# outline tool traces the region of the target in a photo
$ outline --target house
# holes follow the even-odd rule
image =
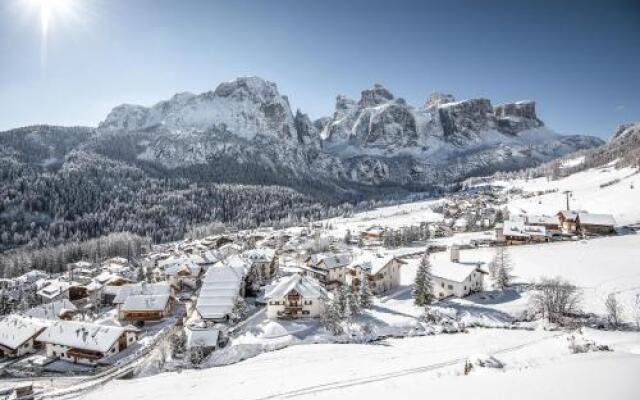
[[[175,302],[174,293],[170,285],[166,283],[157,283],[149,284],[144,282],[139,284],[129,285],[122,286],[112,302],[117,306],[119,319],[124,321],[137,322],[158,321],[166,317],[169,313]]]
[[[485,273],[480,267],[481,263],[471,262],[452,262],[450,255],[445,252],[431,254],[430,259],[432,266],[433,284],[434,292],[437,298],[440,299],[452,296],[455,297],[464,297],[474,292],[481,291],[483,287],[483,278]],[[416,268],[421,261],[420,259],[405,260]]]
[[[531,226],[544,227],[547,232],[559,231],[560,227],[560,222],[558,216],[535,215],[531,215],[526,217],[526,221],[527,225]]]
[[[58,359],[86,365],[96,365],[103,359],[115,355],[137,341],[138,331],[134,328],[102,325],[73,321],[57,321],[49,326],[36,337],[36,341],[44,343],[47,357],[51,359]]]
[[[244,292],[244,269],[221,262],[209,268],[203,278],[202,283],[196,304],[196,311],[200,318],[206,321],[219,322],[227,322],[231,317],[232,312],[240,297]]]
[[[595,214],[583,212],[579,212],[575,220],[576,226],[576,231],[581,234],[586,236],[595,235],[605,235],[615,233],[615,220],[611,214]]]
[[[39,285],[39,289],[36,293],[41,303],[48,303],[59,300],[65,299],[69,299],[69,291],[70,283],[65,281],[59,280],[45,280]]]
[[[569,210],[561,210],[557,215],[559,222],[560,229],[563,234],[572,235],[577,234],[577,228],[576,219],[578,215],[578,212]]]
[[[156,281],[166,280],[172,286],[179,289],[186,287],[192,289],[196,288],[202,272],[202,266],[195,261],[205,261],[200,257],[191,257],[172,257],[161,262],[158,268],[154,270]]]
[[[39,335],[47,326],[47,322],[36,318],[27,317],[16,315],[11,315],[0,320],[0,356],[13,358],[22,356],[26,354],[35,352],[37,345],[34,338]]]
[[[267,302],[267,315],[269,319],[286,318],[290,319],[303,318],[313,318],[321,316],[324,312],[325,307],[325,303],[328,297],[326,290],[316,281],[299,274],[295,274],[282,278],[276,282],[265,291],[265,299]]]
[[[28,317],[46,320],[55,320],[62,319],[67,320],[72,318],[76,314],[77,310],[76,306],[68,299],[64,299],[45,304],[32,308],[24,313]]]
[[[538,242],[546,242],[550,241],[550,236],[548,235],[544,226],[530,226],[526,224],[524,220],[508,220],[496,227],[496,241],[509,245],[522,244],[533,241]]]
[[[277,273],[277,258],[275,254],[275,250],[266,248],[260,248],[258,249],[253,249],[245,251],[242,255],[251,265],[251,273],[266,281],[270,280]]]
[[[406,263],[402,260],[393,256],[386,256],[370,253],[366,253],[352,260],[349,266],[350,273],[347,279],[347,284],[356,287],[360,286],[360,280],[363,272],[366,274],[371,292],[376,295],[380,295],[400,285],[400,274],[401,266]]]
[[[364,239],[366,240],[373,241],[381,241],[383,238],[386,231],[385,227],[379,226],[372,226],[362,231],[360,236]]]
[[[309,255],[305,260],[306,269],[305,267],[302,274],[318,281],[326,287],[331,289],[337,287],[346,283],[346,279],[350,272],[348,268],[352,258],[350,254],[346,253],[338,254],[324,253]]]

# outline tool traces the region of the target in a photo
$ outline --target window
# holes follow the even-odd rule
[[[312,301],[310,300],[305,300],[304,304],[307,305],[311,305],[312,303]]]
[[[443,283],[441,283],[442,288],[446,287],[445,286],[445,284]]]
[[[302,313],[302,315],[308,315],[311,313],[307,310],[303,310]]]
[[[451,290],[453,290],[453,286],[452,285],[448,285],[448,289]]]
[[[466,286],[465,287],[464,285],[463,290],[466,290]]]

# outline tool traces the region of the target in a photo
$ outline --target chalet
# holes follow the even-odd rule
[[[113,356],[137,341],[138,331],[134,328],[101,325],[74,321],[57,321],[48,327],[36,337],[36,341],[44,343],[46,350],[46,356],[51,359],[59,359],[76,363],[88,365],[96,365],[103,359]]]
[[[457,262],[451,261],[450,254],[444,253],[435,253],[430,255],[430,260],[432,265],[433,285],[436,297],[440,299],[448,297],[464,297],[474,292],[481,291],[483,287],[483,278],[485,273],[480,267],[480,263],[472,262]],[[417,268],[421,260],[419,259],[405,260]]]
[[[351,261],[351,255],[346,253],[339,254],[323,253],[310,255],[304,260],[306,268],[303,271],[303,275],[307,276],[316,280],[328,288],[334,288],[346,283],[346,279],[350,272],[348,267]]]
[[[277,258],[273,249],[263,248],[255,249],[248,250],[243,253],[243,257],[251,264],[251,273],[256,275],[266,280],[270,280],[277,272]]]
[[[63,299],[46,304],[45,304],[32,308],[24,313],[28,317],[46,320],[69,320],[76,314],[77,310],[76,306],[68,299]]]
[[[560,227],[560,222],[558,216],[535,215],[531,215],[526,217],[526,222],[528,226],[544,227],[547,232],[559,231]]]
[[[113,302],[117,306],[119,319],[125,321],[143,323],[149,321],[158,321],[166,317],[169,313],[175,302],[173,290],[167,283],[160,283],[148,284],[144,282],[140,284],[128,285],[121,287]]]
[[[584,212],[580,212],[575,220],[577,232],[585,236],[602,235],[611,234],[615,232],[615,221],[612,215],[608,214],[593,214]]]
[[[534,241],[535,242],[546,242],[550,241],[550,236],[548,235],[544,226],[529,226],[522,220],[508,220],[496,227],[496,241],[502,243],[509,245],[522,244]]]
[[[48,303],[59,300],[65,299],[69,299],[69,291],[70,283],[65,281],[59,280],[47,280],[39,284],[39,289],[36,293],[41,303]]]
[[[325,303],[328,297],[326,290],[316,281],[299,274],[295,274],[280,279],[267,289],[265,295],[265,299],[267,302],[267,316],[271,319],[283,318],[290,319],[319,317],[324,313]]]
[[[400,285],[400,274],[401,266],[406,263],[402,260],[393,256],[385,256],[369,253],[363,255],[354,259],[349,266],[350,273],[347,279],[347,284],[356,287],[360,284],[360,280],[364,272],[366,274],[371,292],[376,295],[380,295]]]
[[[560,229],[563,234],[572,235],[577,234],[577,226],[576,219],[578,215],[578,212],[569,210],[561,210],[557,215],[559,221],[559,225]]]
[[[245,270],[222,262],[220,262],[209,268],[203,278],[202,283],[196,304],[196,311],[199,317],[205,321],[220,322],[225,322],[230,319],[234,308],[240,297],[244,292],[244,278]]]
[[[25,317],[16,315],[11,315],[0,320],[0,356],[5,357],[20,357],[26,354],[35,352],[37,345],[34,338],[39,335],[47,327],[47,322],[36,318]]]
[[[361,232],[361,238],[371,241],[381,241],[383,238],[386,231],[386,228],[385,228],[381,226],[372,226]]]
[[[187,258],[173,257],[163,261],[158,268],[154,271],[154,275],[156,275],[156,281],[166,280],[171,285],[176,288],[180,288],[187,287],[192,289],[196,288],[202,272],[201,264],[200,264],[195,261],[204,260],[200,257],[196,257],[191,256]]]

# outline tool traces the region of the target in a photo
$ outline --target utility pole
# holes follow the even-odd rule
[[[568,190],[564,191],[563,190],[563,194],[565,194],[566,198],[566,210],[569,211],[570,211],[570,200],[569,202],[570,195],[572,192]]]

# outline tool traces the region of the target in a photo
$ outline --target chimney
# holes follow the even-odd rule
[[[458,245],[452,245],[450,249],[450,260],[453,262],[458,263],[460,260],[460,249]]]

